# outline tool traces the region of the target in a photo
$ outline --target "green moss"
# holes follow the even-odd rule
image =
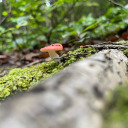
[[[124,49],[126,50],[123,50],[123,52],[128,58],[128,49]]]
[[[58,72],[64,68],[65,67],[73,63],[74,62],[84,58],[87,56],[91,55],[91,52],[95,53],[97,51],[93,48],[81,48],[79,49],[69,53],[64,57],[62,55],[62,58],[61,63],[57,63],[53,61],[48,62],[44,62],[44,63],[29,67],[21,69],[22,68],[17,68],[10,71],[9,74],[5,75],[5,76],[0,78],[0,99],[2,99],[12,94],[14,94],[19,91],[27,90],[32,87],[33,87],[33,85],[39,82],[39,81],[51,76],[52,75]],[[85,56],[81,56],[83,55],[79,53],[86,53]]]
[[[93,52],[96,52],[96,49],[92,47],[88,47],[90,48],[80,48],[74,51],[68,52],[71,53],[75,54],[80,53],[85,53],[89,54]]]
[[[108,101],[106,105],[106,108],[104,112],[104,118],[105,122],[104,124],[104,128],[116,128],[117,124],[118,124],[119,127],[117,128],[127,128],[128,126],[128,93],[127,95],[128,91],[128,84],[126,85],[125,85],[121,87],[119,87],[110,94]]]
[[[127,42],[124,40],[120,40],[119,43],[123,43],[122,44]]]
[[[15,92],[15,91],[28,90],[26,89],[31,88],[31,86],[40,80],[46,78],[51,74],[53,73],[53,70],[51,69],[56,68],[58,70],[62,69],[61,68],[58,64],[53,61],[45,63],[43,63],[35,66],[31,66],[31,67],[21,69],[19,68],[14,69],[9,72],[9,74],[1,78],[0,79],[0,98],[6,97],[7,96]]]
[[[124,46],[128,46],[128,41],[122,40],[118,42],[115,43],[118,44],[119,42],[119,44]],[[128,49],[124,48],[119,48],[119,50],[121,50],[128,58]]]
[[[80,48],[74,51],[70,51],[65,58],[64,65],[65,66],[69,65],[76,61],[80,60],[88,56],[90,56],[95,53],[97,52],[95,48],[91,47],[87,48]]]

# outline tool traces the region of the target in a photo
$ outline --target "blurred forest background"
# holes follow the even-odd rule
[[[71,43],[74,41],[79,42],[83,42],[87,39],[103,39],[107,36],[113,33],[118,34],[120,30],[127,28],[128,24],[128,12],[126,11],[128,8],[127,0],[114,0],[123,6],[123,8],[114,4],[108,0],[3,0],[0,4],[0,51],[4,51],[9,52],[15,49],[20,50],[27,48],[31,49],[36,48],[40,48],[44,45],[58,42],[61,43]]]

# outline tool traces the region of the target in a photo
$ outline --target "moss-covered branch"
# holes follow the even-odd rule
[[[17,92],[18,91],[28,90],[30,88],[35,84],[39,82],[39,81],[44,79],[50,76],[51,76],[56,73],[63,69],[65,67],[69,65],[74,62],[84,58],[87,56],[89,56],[93,53],[96,53],[96,50],[93,48],[81,48],[79,49],[64,55],[61,58],[61,63],[57,63],[53,61],[47,62],[42,63],[34,66],[32,66],[25,68],[16,68],[10,71],[9,74],[5,75],[5,76],[0,78],[0,98],[2,99],[8,96]],[[83,53],[85,54],[82,54]]]

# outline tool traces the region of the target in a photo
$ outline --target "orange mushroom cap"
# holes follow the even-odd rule
[[[64,49],[63,48],[63,47],[60,43],[56,43],[49,46],[47,46],[45,47],[40,49],[41,52],[54,51],[52,50],[56,51]]]

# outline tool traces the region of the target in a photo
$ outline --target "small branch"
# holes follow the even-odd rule
[[[12,8],[11,10],[11,6],[10,6],[8,11],[8,15],[5,17],[0,21],[0,25],[10,16]],[[5,0],[3,2],[7,11],[8,8],[7,5],[5,1]]]
[[[2,77],[7,74],[10,73],[6,70],[4,71],[1,73],[0,72],[0,77]]]
[[[6,20],[7,16],[5,17],[0,21],[0,25]]]
[[[3,3],[6,10],[8,11],[8,7],[6,1],[7,0],[3,0]]]
[[[124,8],[125,7],[123,5],[112,0],[109,0],[110,2],[122,8],[123,8],[123,10],[127,12],[128,14],[128,10]]]
[[[24,66],[24,69],[26,67],[30,67],[30,66],[38,64],[44,61],[43,60],[43,59],[39,60],[33,62],[29,64]]]
[[[123,5],[112,0],[109,0],[110,2],[114,4],[123,8],[125,7]]]
[[[115,45],[109,44],[111,45],[87,45],[82,47],[82,48],[95,47],[93,48],[104,49],[117,49],[121,48],[126,49],[128,48],[128,46],[120,45]]]

